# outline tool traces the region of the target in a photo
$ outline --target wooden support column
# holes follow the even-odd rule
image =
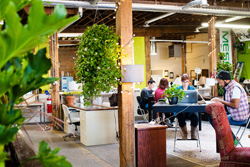
[[[59,78],[59,64],[58,49],[59,45],[58,44],[58,33],[54,33],[50,38],[49,45],[49,54],[51,59],[52,65],[51,72],[51,76],[54,77]],[[61,119],[60,105],[59,90],[59,82],[57,82],[52,84],[51,85],[51,89],[52,107],[52,116],[57,117],[55,118]],[[53,128],[56,129],[60,129],[60,128],[53,120]],[[59,121],[58,123],[60,124]]]
[[[211,16],[211,18],[208,23],[208,33],[209,45],[208,43],[209,51],[209,55],[210,66],[209,64],[210,77],[211,77],[215,78],[217,69],[217,62],[216,45],[216,36],[215,21],[215,17],[213,16]],[[212,93],[213,96],[218,96],[217,85],[216,85],[213,90]]]
[[[187,71],[187,67],[186,62],[187,64],[186,59],[186,43],[183,43],[182,46],[182,51],[181,49],[182,53],[182,74],[187,73],[189,73]]]
[[[150,47],[150,38],[149,36],[145,36],[145,59],[146,63],[145,61],[146,67],[146,82],[150,80],[151,76],[151,62]]]
[[[119,132],[119,149],[120,163],[120,167],[130,167],[134,166],[134,124],[133,101],[133,83],[122,83],[118,88],[118,110]],[[133,64],[132,39],[133,35],[132,12],[132,0],[116,0],[116,6],[118,7],[116,15],[116,33],[122,37],[120,43],[122,47],[124,47],[123,51],[121,55],[121,65],[126,65]],[[130,45],[127,44],[130,43]]]

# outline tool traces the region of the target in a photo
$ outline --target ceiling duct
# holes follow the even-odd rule
[[[196,0],[192,1],[187,4],[183,7],[181,8],[183,9],[187,9],[191,7],[193,7],[199,5],[201,6],[199,7],[208,7],[209,5],[207,2],[207,0]]]
[[[233,8],[221,9],[201,8],[192,8],[183,10],[182,8],[183,6],[163,5],[141,4],[143,3],[132,3],[132,10],[134,11],[138,11],[159,12],[174,12],[178,13],[195,14],[207,15],[224,16],[243,16],[250,17],[250,13],[248,9],[238,8]],[[114,10],[116,6],[114,2],[100,2],[99,4],[95,5],[91,5],[87,2],[81,1],[58,0],[42,0],[46,7],[47,6],[54,6],[58,4],[62,4],[70,8],[75,8],[82,7],[86,9],[94,9],[98,8],[98,10]]]
[[[163,15],[162,15],[149,20],[145,22],[146,27],[150,25],[147,24],[149,24],[156,21],[161,19],[172,15],[176,13],[168,13]]]

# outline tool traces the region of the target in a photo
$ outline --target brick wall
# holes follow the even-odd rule
[[[59,75],[61,78],[61,72],[64,71],[64,76],[67,76],[67,72],[69,72],[69,76],[71,76],[75,77],[75,73],[77,72],[73,69],[74,65],[74,61],[76,60],[77,56],[76,55],[77,47],[75,46],[62,46],[64,47],[59,47],[59,61],[60,65],[59,68],[60,75]],[[75,59],[73,59],[74,57]]]

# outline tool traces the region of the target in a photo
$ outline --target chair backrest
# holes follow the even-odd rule
[[[231,129],[227,116],[224,106],[220,103],[212,103],[208,105],[207,105],[205,110],[206,110],[207,113],[211,115],[212,122],[216,133],[216,137],[217,139],[220,152],[221,159],[222,159],[226,156],[228,156],[229,152],[233,150],[235,148],[234,143],[233,137]]]
[[[68,107],[66,105],[62,104],[62,108],[64,113],[64,115],[69,122],[72,123],[70,116],[70,112]]]
[[[141,96],[137,96],[136,98],[139,106],[141,108],[140,104],[141,100]]]

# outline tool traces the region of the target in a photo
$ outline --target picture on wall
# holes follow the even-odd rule
[[[164,72],[164,76],[167,77],[168,77],[168,70],[165,70]]]
[[[174,72],[170,72],[170,79],[174,79]]]

